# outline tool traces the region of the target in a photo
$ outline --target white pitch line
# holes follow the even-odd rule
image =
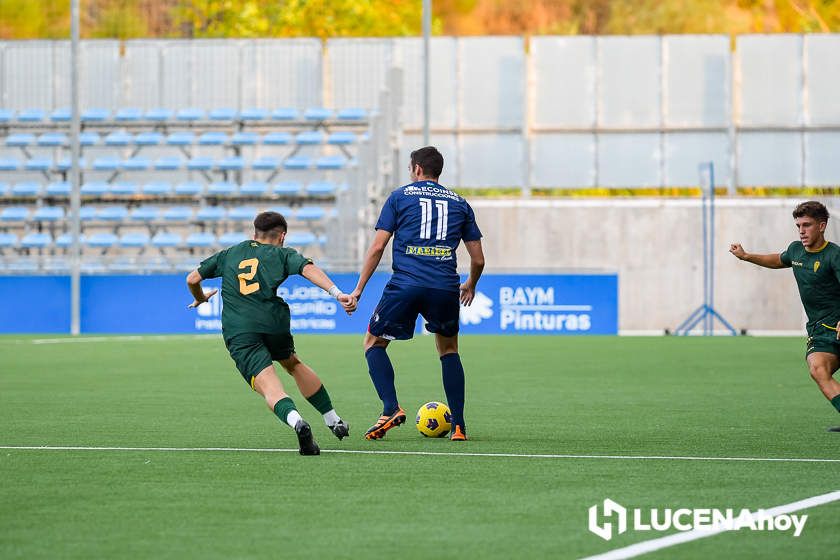
[[[45,344],[89,343],[98,342],[110,342],[117,341],[122,342],[145,341],[174,341],[186,339],[217,339],[221,335],[128,335],[126,336],[111,336],[68,338],[53,338],[25,340],[20,340],[16,343],[40,345]]]
[[[584,558],[581,560],[620,560],[632,558],[669,547],[715,535],[729,530],[723,523],[710,528],[696,529],[685,532],[677,533],[616,549],[600,554]],[[840,491],[834,491],[829,493],[804,499],[792,503],[781,505],[770,509],[749,513],[754,521],[759,516],[772,517],[796,512],[840,500]]]
[[[565,454],[529,454],[507,453],[450,452],[384,450],[363,450],[321,449],[323,453],[425,456],[449,456],[547,459],[595,459],[618,460],[660,460],[683,461],[720,461],[765,462],[816,463],[840,463],[840,459],[824,458],[779,458],[757,457],[713,457],[691,456],[649,456],[615,455]],[[100,451],[175,452],[244,452],[265,453],[298,452],[298,449],[206,447],[131,447],[109,446],[0,446],[4,450],[61,451]]]

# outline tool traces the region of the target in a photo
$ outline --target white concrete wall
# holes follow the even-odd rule
[[[475,200],[471,202],[483,233],[488,271],[587,269],[612,270],[619,274],[619,329],[624,330],[674,329],[703,301],[702,252],[702,222],[699,200]],[[715,308],[737,329],[760,330],[803,330],[804,316],[791,269],[767,270],[738,260],[727,252],[730,242],[740,241],[748,252],[778,253],[797,237],[791,212],[800,199],[741,200],[718,199],[715,252],[716,274]],[[839,240],[840,223],[829,223],[828,239]],[[463,267],[467,266],[468,258],[465,254],[458,259]]]

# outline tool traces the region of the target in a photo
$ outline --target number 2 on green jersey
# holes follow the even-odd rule
[[[239,282],[239,289],[241,294],[248,295],[258,291],[261,288],[259,282],[247,283],[255,277],[259,263],[258,258],[252,258],[241,261],[238,266],[239,270],[246,269],[249,271],[238,274]]]

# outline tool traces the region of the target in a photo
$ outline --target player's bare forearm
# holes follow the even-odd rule
[[[746,252],[740,244],[736,243],[730,246],[730,252],[735,256],[741,260],[767,268],[776,269],[784,268],[787,266],[782,262],[780,254],[776,253],[770,254],[754,254]]]
[[[188,288],[194,299],[193,303],[187,307],[195,307],[207,301],[219,291],[215,288],[209,292],[205,293],[201,286],[202,277],[197,270],[193,270],[187,277],[186,281]]]
[[[362,267],[357,285],[352,294],[359,299],[366,285],[379,264],[392,234],[388,231],[378,230],[375,235],[373,241],[366,254]]]
[[[331,287],[335,285],[325,272],[315,265],[310,263],[304,266],[303,270],[301,271],[301,275],[314,284],[326,291],[329,291]]]
[[[464,243],[471,260],[469,277],[466,282],[468,285],[474,288],[477,284],[485,266],[485,262],[482,245],[480,240],[475,241],[468,241]]]

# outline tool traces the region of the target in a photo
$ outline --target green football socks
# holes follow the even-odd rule
[[[838,395],[831,399],[831,402],[838,412],[840,412],[840,394],[838,394]]]
[[[292,399],[288,397],[285,397],[281,399],[274,405],[273,410],[275,414],[281,421],[294,428],[298,421],[303,420],[298,412]]]
[[[340,418],[335,411],[328,393],[323,384],[314,394],[306,398],[309,402],[317,411],[323,415],[325,423],[329,426],[333,426],[339,422]]]

